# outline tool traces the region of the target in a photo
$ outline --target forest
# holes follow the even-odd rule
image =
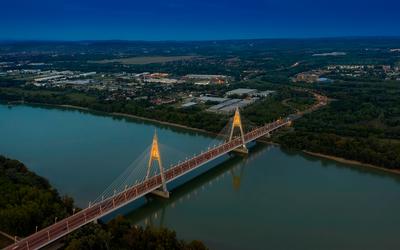
[[[314,86],[315,88],[332,98],[331,103],[323,109],[307,115],[295,123],[293,131],[279,135],[275,140],[287,147],[335,156],[392,169],[400,169],[400,88],[397,83],[386,82],[373,83],[351,82],[339,82],[335,84]]]
[[[67,237],[64,249],[67,250],[79,250],[94,249],[98,250],[121,249],[146,249],[150,250],[161,249],[188,250],[200,250],[207,249],[203,243],[195,240],[190,242],[183,241],[178,239],[175,232],[165,228],[156,228],[148,227],[144,228],[139,226],[132,226],[128,220],[121,216],[118,216],[106,224],[91,224],[80,230],[71,234]]]
[[[53,223],[56,218],[61,219],[72,213],[73,207],[73,200],[69,196],[61,197],[55,189],[53,189],[47,180],[28,170],[26,166],[21,162],[0,156],[0,230],[12,235],[23,237],[35,232],[37,226],[39,230]]]

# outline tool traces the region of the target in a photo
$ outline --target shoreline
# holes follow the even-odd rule
[[[99,111],[88,108],[78,106],[70,105],[61,105],[45,104],[45,105],[62,107],[92,112],[102,113],[107,115],[116,116],[127,118],[132,118],[137,120],[146,121],[158,124],[165,125],[177,128],[185,129],[197,132],[205,133],[206,134],[215,136],[218,135],[214,133],[206,130],[195,128],[180,124],[171,122],[161,121],[156,119],[143,117],[135,115],[125,113],[115,112],[110,113],[108,112]]]
[[[388,169],[389,168],[379,167],[379,166],[361,162],[359,161],[346,159],[344,158],[331,155],[329,155],[313,152],[305,150],[302,150],[302,152],[308,155],[309,155],[324,159],[332,160],[339,163],[342,163],[356,167],[362,167],[372,169],[374,169],[390,173],[399,175],[400,174],[400,170]]]
[[[142,121],[145,121],[157,124],[170,126],[172,127],[179,128],[210,135],[215,136],[217,136],[217,134],[206,130],[195,128],[180,124],[171,122],[161,121],[156,119],[143,117],[135,115],[125,113],[115,112],[111,112],[113,113],[108,112],[100,111],[84,107],[72,105],[62,104],[57,104],[35,103],[29,103],[25,102],[27,103],[18,103],[16,104],[38,105],[53,107],[56,107],[72,109],[89,112],[107,115],[108,116],[113,116],[126,118],[130,118]]]
[[[217,134],[206,130],[190,127],[188,126],[170,122],[160,121],[155,119],[138,116],[130,114],[123,113],[117,112],[112,112],[112,113],[94,110],[89,108],[71,105],[63,104],[54,104],[32,103],[18,103],[21,104],[25,104],[42,105],[54,107],[59,107],[73,109],[90,112],[96,113],[100,113],[111,116],[115,116],[119,117],[137,119],[135,120],[151,122],[155,124],[164,125],[170,126],[176,128],[185,129],[193,132],[197,132],[213,136],[217,136]],[[323,159],[328,159],[340,163],[348,164],[349,165],[367,168],[379,170],[389,173],[400,175],[400,170],[394,170],[366,163],[364,163],[354,160],[347,159],[335,156],[318,153],[305,150],[302,150],[303,153]],[[267,144],[281,146],[280,144],[272,141],[258,140],[262,143]]]
[[[194,132],[199,132],[210,135],[216,136],[217,134],[214,133],[206,130],[190,127],[185,125],[181,125],[181,124],[163,121],[160,121],[155,119],[138,116],[124,113],[114,112],[112,113],[107,113],[115,116],[119,116],[123,117],[132,118],[134,119],[146,121],[163,125],[166,125],[174,127],[179,128],[190,130]]]

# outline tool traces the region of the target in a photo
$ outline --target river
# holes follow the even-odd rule
[[[212,249],[400,249],[400,240],[398,236],[400,221],[400,176],[372,169],[351,166],[308,156],[301,153],[285,151],[276,146],[256,144],[248,157],[235,156],[225,157],[225,161],[208,166],[212,169],[173,190],[169,200],[154,198],[147,199],[122,210],[133,224],[165,226],[175,230],[180,238],[201,240]],[[132,119],[114,117],[74,110],[24,105],[9,107],[0,104],[0,154],[20,160],[32,170],[44,177],[63,194],[67,194],[73,197],[78,206],[84,207],[97,196],[150,146],[154,130],[158,132],[163,160],[166,166],[206,148],[212,140],[209,136],[199,133]]]

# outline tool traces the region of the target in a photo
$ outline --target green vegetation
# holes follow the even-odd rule
[[[277,93],[273,94],[272,96],[245,108],[242,114],[243,119],[247,120],[253,124],[260,126],[264,124],[275,120],[279,118],[285,117],[296,112],[305,110],[314,104],[315,100],[312,94],[303,91],[299,91],[289,87],[281,86],[277,89]]]
[[[26,236],[31,233],[35,232],[36,226],[40,229],[45,227],[53,223],[56,217],[59,219],[63,218],[72,212],[73,206],[72,198],[66,197],[61,198],[57,192],[49,184],[47,180],[29,171],[24,164],[18,161],[8,159],[0,155],[0,230],[5,232],[11,235]]]
[[[392,169],[400,169],[400,98],[400,88],[397,83],[362,83],[355,82],[351,83],[337,83],[326,86],[322,85],[315,87],[336,100],[323,109],[307,115],[295,123],[295,131],[281,135],[275,140],[288,147],[341,157]]]
[[[175,249],[197,250],[206,249],[203,243],[199,241],[193,241],[189,243],[177,239],[175,232],[164,228],[159,228],[159,229],[147,227],[147,228],[132,226],[127,220],[120,216],[118,216],[107,224],[91,224],[67,237],[65,248],[67,250],[79,250],[94,249],[98,250],[115,249]]]
[[[8,77],[0,77],[0,86],[3,87],[15,87],[23,85],[27,82],[23,80],[18,80]]]

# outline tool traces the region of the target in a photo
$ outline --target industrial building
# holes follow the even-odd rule
[[[238,88],[238,89],[233,90],[226,92],[226,96],[230,96],[235,95],[242,96],[246,95],[248,96],[252,96],[252,95],[257,93],[259,91],[255,89]]]
[[[258,98],[252,98],[250,99],[228,99],[228,100],[217,105],[215,105],[209,108],[208,111],[219,113],[230,113],[234,112],[237,107],[242,108],[243,108],[251,104],[252,104],[258,100]]]

